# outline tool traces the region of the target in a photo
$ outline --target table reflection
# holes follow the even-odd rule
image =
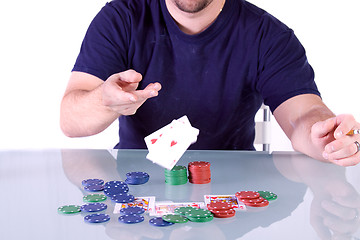
[[[310,216],[308,220],[319,239],[352,239],[359,228],[360,195],[353,186],[346,180],[346,168],[320,162],[299,154],[277,153],[259,156],[253,153],[216,152],[188,151],[178,164],[185,165],[190,161],[203,160],[210,160],[213,181],[209,184],[190,184],[175,186],[168,185],[164,183],[163,169],[145,159],[146,151],[140,151],[120,150],[115,160],[110,154],[92,150],[62,150],[62,160],[64,172],[70,182],[79,188],[85,194],[89,194],[81,187],[81,181],[90,178],[100,178],[105,181],[118,180],[124,180],[127,172],[134,171],[144,171],[150,174],[149,183],[139,186],[130,186],[130,192],[136,196],[156,196],[156,201],[172,201],[176,202],[203,201],[204,194],[233,194],[237,191],[246,190],[269,190],[278,194],[279,198],[267,208],[237,213],[235,217],[227,219],[217,219],[205,224],[192,223],[182,224],[176,224],[167,228],[159,228],[151,226],[146,222],[151,218],[145,214],[145,223],[129,225],[118,223],[119,214],[112,213],[114,204],[107,200],[108,208],[105,212],[111,216],[111,220],[103,225],[108,236],[113,239],[213,239],[231,239],[240,238],[258,227],[266,228],[274,223],[290,217],[292,212],[303,202],[306,191],[310,189],[313,194],[310,211]]]

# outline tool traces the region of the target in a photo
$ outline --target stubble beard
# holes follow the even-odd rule
[[[207,7],[213,0],[173,0],[178,9],[179,9],[184,12],[189,13],[197,13],[201,11]]]

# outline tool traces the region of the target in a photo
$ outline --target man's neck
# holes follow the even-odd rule
[[[177,7],[173,0],[165,0],[168,11],[179,27],[184,33],[191,35],[197,34],[203,31],[212,24],[220,13],[226,0],[214,0],[205,8],[199,12],[195,13],[188,13],[181,10]]]

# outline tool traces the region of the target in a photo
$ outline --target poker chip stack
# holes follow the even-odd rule
[[[128,184],[133,185],[138,185],[143,184],[147,182],[148,182],[149,178],[150,177],[148,173],[144,172],[130,172],[126,174],[127,179],[124,181]]]
[[[213,202],[209,202],[211,203],[207,205],[208,210],[213,213],[214,217],[221,218],[229,218],[235,216],[235,211],[232,207],[232,204],[228,202],[224,201],[215,201]]]
[[[177,165],[179,166],[175,166],[170,170],[169,170],[165,168],[164,170],[165,178],[165,182],[166,184],[175,185],[179,185],[186,184],[188,180],[187,177],[187,170],[185,166],[183,166]]]
[[[195,184],[206,184],[211,182],[211,176],[210,165],[212,165],[208,162],[202,161],[193,161],[195,162],[190,162],[188,165],[189,178],[189,182]]]
[[[265,207],[269,205],[269,201],[260,196],[259,192],[253,191],[239,191],[241,192],[236,192],[235,195],[239,201],[243,202],[246,206],[255,207]]]

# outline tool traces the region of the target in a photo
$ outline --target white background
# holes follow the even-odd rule
[[[34,0],[19,0],[15,1],[0,1],[0,77],[1,81],[0,90],[0,149],[37,148],[111,148],[117,143],[117,128],[116,123],[104,132],[92,137],[73,139],[68,138],[63,135],[59,127],[59,105],[73,65],[78,53],[82,39],[90,22],[106,1],[102,0],[67,0],[57,1]],[[250,0],[256,5],[268,11],[293,29],[307,51],[309,61],[315,70],[317,83],[325,102],[336,114],[351,113],[360,120],[360,114],[358,101],[360,90],[359,74],[360,52],[360,27],[359,0],[304,0],[300,1],[278,0]],[[290,144],[277,125],[273,122],[273,141],[272,150],[291,150]]]

